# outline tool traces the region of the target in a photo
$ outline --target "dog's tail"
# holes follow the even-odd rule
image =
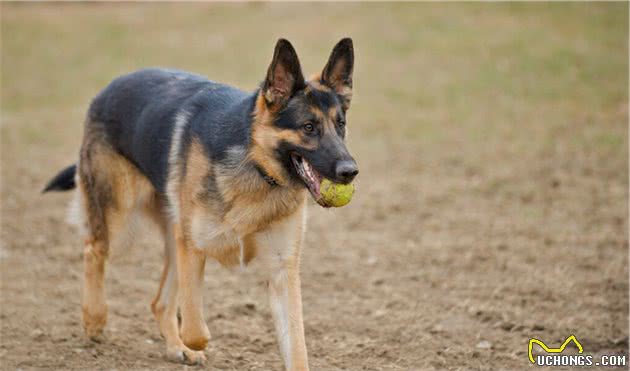
[[[76,163],[65,168],[56,175],[46,186],[41,193],[52,191],[66,191],[74,189],[76,186],[75,178],[76,170]]]

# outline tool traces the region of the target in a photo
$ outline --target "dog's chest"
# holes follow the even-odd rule
[[[290,189],[275,188],[270,192],[257,192],[243,193],[229,201],[222,213],[210,207],[197,209],[191,223],[192,236],[196,246],[203,249],[217,249],[221,250],[239,248],[245,238],[252,234],[263,231],[273,224],[295,213],[305,201],[306,192]]]

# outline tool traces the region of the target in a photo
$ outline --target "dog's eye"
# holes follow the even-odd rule
[[[344,128],[346,124],[345,120],[339,120],[338,123],[339,127],[343,128],[343,126]]]
[[[314,130],[314,126],[311,122],[307,122],[307,123],[303,125],[303,130],[308,133],[312,133]]]

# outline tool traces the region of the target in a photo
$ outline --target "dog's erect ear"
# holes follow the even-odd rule
[[[344,109],[348,110],[352,96],[352,79],[354,60],[354,56],[353,43],[351,38],[344,38],[335,46],[321,75],[322,82],[334,89],[337,94],[341,97]]]
[[[279,39],[276,45],[273,58],[268,70],[262,89],[266,102],[270,105],[279,106],[285,103],[296,92],[305,88],[305,82],[302,72],[297,54],[290,42],[284,39]]]

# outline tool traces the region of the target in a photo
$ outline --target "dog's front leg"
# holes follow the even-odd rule
[[[210,338],[210,333],[204,320],[203,309],[203,294],[202,290],[203,286],[205,262],[206,259],[205,252],[187,244],[180,229],[178,225],[175,228],[175,236],[177,248],[177,261],[179,296],[179,301],[182,321],[180,331],[181,338],[184,344],[188,347],[195,350],[204,350]]]
[[[269,278],[268,286],[270,303],[280,349],[286,369],[290,371],[300,371],[309,370],[304,333],[299,265],[304,215],[302,210],[297,215],[281,223],[263,235],[263,240],[266,244],[265,249],[268,254]]]
[[[287,370],[293,371],[301,370],[299,371],[308,370],[307,354],[305,342],[302,312],[302,306],[298,259],[290,259],[284,267],[280,267],[271,272],[271,276],[269,280],[269,294],[271,307],[280,348],[284,361]]]

